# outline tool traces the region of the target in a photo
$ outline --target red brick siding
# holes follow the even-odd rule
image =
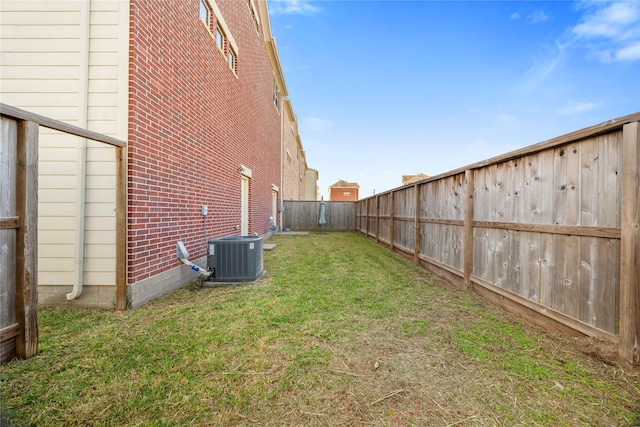
[[[174,243],[183,240],[193,260],[206,254],[205,241],[220,236],[239,234],[241,176],[237,168],[242,164],[253,170],[250,184],[249,233],[263,234],[268,231],[271,208],[271,184],[280,185],[280,117],[272,98],[273,74],[261,34],[257,32],[246,1],[232,0],[216,0],[229,30],[237,44],[237,77],[232,71],[199,17],[199,0],[131,0],[130,45],[128,177],[129,181],[128,282],[134,283],[177,266]],[[205,236],[201,205],[209,205]]]
[[[293,125],[288,119],[287,115],[285,115],[283,138],[284,136],[284,151],[283,158],[284,166],[283,171],[282,196],[283,200],[300,200],[303,198],[300,192],[300,178],[301,156],[299,152],[294,130]]]
[[[358,201],[358,188],[347,188],[337,187],[335,188],[330,188],[330,194],[329,201]],[[348,196],[343,193],[347,193],[346,192],[350,193]]]

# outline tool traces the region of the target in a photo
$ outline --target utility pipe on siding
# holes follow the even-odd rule
[[[193,270],[205,276],[209,276],[213,273],[206,270],[196,265],[188,260],[189,255],[187,250],[182,241],[176,241],[176,255],[179,260],[184,264],[188,266]]]
[[[84,137],[78,143],[77,157],[76,194],[76,233],[74,257],[75,261],[74,280],[72,292],[65,295],[67,300],[77,299],[82,293],[84,277],[84,260],[85,224],[86,178],[86,161],[87,141]],[[78,126],[87,129],[88,125],[88,96],[90,33],[90,22],[91,0],[79,2],[81,8],[80,19],[80,52],[79,85]]]

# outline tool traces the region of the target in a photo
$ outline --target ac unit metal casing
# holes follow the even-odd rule
[[[263,242],[261,237],[251,236],[229,236],[209,241],[207,252],[207,269],[213,272],[209,280],[216,282],[250,282],[258,279],[264,274],[263,265]]]

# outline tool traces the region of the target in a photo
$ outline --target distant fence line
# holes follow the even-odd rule
[[[284,209],[283,214],[283,228],[294,230],[310,230],[319,229],[320,209],[320,201],[284,201],[283,204]],[[325,216],[326,224],[323,226],[323,230],[331,230],[338,231],[355,230],[355,202],[331,201],[325,202]]]
[[[409,256],[417,263],[454,283],[473,288],[490,301],[546,328],[596,336],[618,344],[618,353],[622,362],[634,366],[640,363],[640,112],[529,147],[364,199],[356,203],[356,229],[380,243]]]

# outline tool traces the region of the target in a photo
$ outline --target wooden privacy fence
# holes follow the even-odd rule
[[[605,339],[617,344],[621,362],[634,366],[640,361],[640,112],[437,176],[406,187],[397,188],[357,202],[356,209],[356,229],[382,244],[411,256],[414,261],[452,282],[469,286],[491,301],[547,328],[580,333]]]
[[[283,214],[283,228],[294,230],[311,230],[319,228],[319,221],[320,201],[284,201],[283,204],[284,209]],[[355,202],[333,201],[325,202],[325,215],[326,223],[323,227],[323,230],[355,230]]]
[[[122,141],[0,103],[1,123],[0,156],[0,363],[17,356],[27,358],[36,354],[38,346],[37,297],[37,274],[38,268],[37,251],[38,189],[38,142],[39,126],[45,127],[116,146],[116,231],[116,305],[118,309],[125,310],[126,300],[126,151],[126,143]]]

